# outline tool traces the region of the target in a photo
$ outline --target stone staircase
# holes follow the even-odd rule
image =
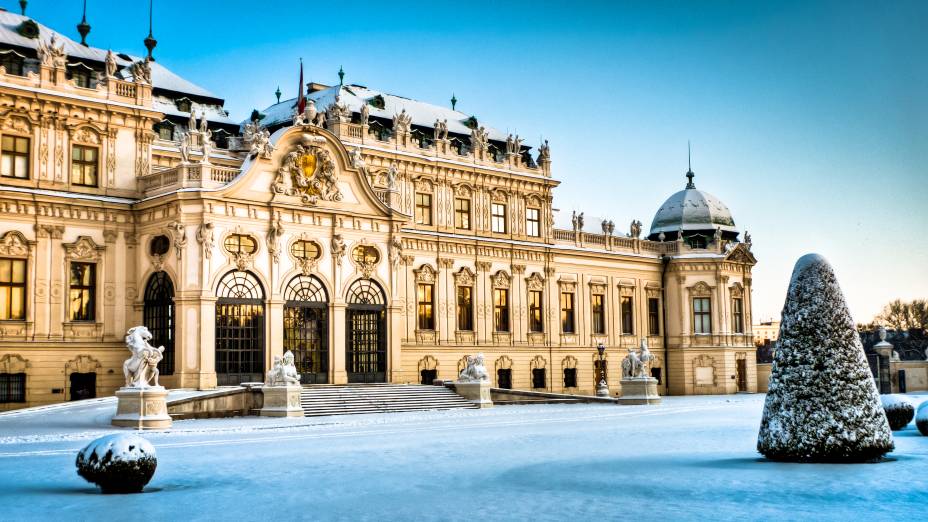
[[[305,385],[301,395],[301,404],[305,416],[319,416],[433,410],[460,409],[472,409],[477,407],[451,390],[442,386],[394,384],[350,384],[348,385]]]

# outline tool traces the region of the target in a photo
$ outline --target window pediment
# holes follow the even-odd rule
[[[79,236],[75,242],[71,243],[67,243],[62,245],[65,249],[67,259],[71,260],[92,261],[98,261],[106,247],[98,245],[88,236]]]

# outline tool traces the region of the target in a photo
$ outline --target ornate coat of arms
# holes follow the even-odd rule
[[[338,175],[334,160],[328,150],[323,147],[325,140],[321,137],[304,134],[299,144],[287,154],[278,172],[272,187],[275,193],[301,197],[303,204],[316,205],[319,200],[330,201],[342,201],[342,194],[337,185]]]

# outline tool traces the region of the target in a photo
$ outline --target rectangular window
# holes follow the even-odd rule
[[[465,286],[459,286],[457,289],[457,324],[458,330],[465,331],[473,331],[473,302],[472,298],[473,292],[473,287]]]
[[[71,183],[75,185],[90,186],[97,186],[98,158],[98,149],[95,147],[91,147],[79,145],[72,145]]]
[[[21,373],[12,374],[10,373],[0,373],[0,403],[19,403],[26,402],[26,373]]]
[[[526,236],[539,237],[540,235],[540,210],[536,208],[528,208],[526,211]]]
[[[173,140],[173,128],[168,125],[160,125],[157,130],[160,139],[169,141]]]
[[[469,199],[459,198],[455,198],[455,228],[466,230],[471,230],[471,202]]]
[[[693,298],[693,319],[694,321],[693,332],[697,334],[709,334],[712,332],[711,325],[711,309],[710,300],[707,296],[700,298]]]
[[[415,218],[417,224],[430,225],[432,224],[432,197],[430,194],[416,193],[415,198]]]
[[[740,298],[733,298],[732,302],[733,322],[734,333],[743,334],[744,332],[743,309],[743,300]]]
[[[506,222],[506,205],[499,203],[491,203],[491,230],[495,233],[506,233],[507,229]]]
[[[630,296],[623,296],[621,299],[621,319],[622,323],[621,326],[623,335],[630,335],[634,334],[634,328],[633,321],[634,317],[633,310],[633,298]]]
[[[431,284],[417,284],[417,291],[418,313],[418,330],[434,330],[433,299],[433,292],[434,286]]]
[[[74,83],[77,87],[86,88],[91,88],[91,79],[90,72],[85,70],[72,70],[70,73],[70,78]]]
[[[560,296],[561,326],[562,333],[575,333],[575,320],[574,293],[570,292],[562,292]]]
[[[15,55],[12,51],[8,51],[7,53],[0,55],[0,66],[2,66],[6,69],[6,74],[20,76],[24,76],[24,59],[19,56]]]
[[[497,387],[504,389],[512,389],[512,376],[511,369],[497,369]]]
[[[649,298],[648,303],[649,335],[654,336],[660,335],[660,303],[658,298]]]
[[[564,388],[577,388],[577,368],[564,368]]]
[[[0,259],[0,320],[25,320],[26,296],[26,260],[16,259]]]
[[[30,155],[29,150],[30,138],[4,135],[2,138],[2,155],[0,155],[0,175],[13,178],[26,179],[29,177],[29,161]]]
[[[530,290],[528,293],[529,328],[529,332],[543,332],[542,290]]]
[[[74,263],[70,264],[69,295],[69,321],[95,321],[95,288],[96,282],[95,273],[96,265],[89,263]]]
[[[546,388],[546,368],[533,368],[532,371],[532,387],[535,389],[542,389]]]
[[[606,297],[602,294],[592,294],[592,334],[605,334],[606,330],[605,325],[605,305],[604,298]]]
[[[509,293],[508,289],[494,289],[494,329],[498,332],[509,332],[509,302],[508,297]]]

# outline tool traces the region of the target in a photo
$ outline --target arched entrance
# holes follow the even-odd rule
[[[265,367],[264,362],[265,354],[264,315],[265,315],[264,292],[260,283],[252,273],[241,271],[232,271],[223,276],[217,288],[215,343],[215,362],[218,385],[235,385],[245,382],[263,382]]]
[[[351,285],[347,292],[346,327],[346,367],[349,383],[369,383],[386,381],[387,352],[386,347],[387,343],[385,294],[377,283],[368,279],[360,279]]]
[[[284,293],[285,301],[283,323],[283,343],[284,351],[289,350],[293,352],[297,371],[301,374],[301,383],[312,384],[323,384],[328,382],[328,296],[320,280],[313,276],[300,275],[291,280]]]
[[[170,375],[174,373],[175,359],[175,319],[174,286],[169,276],[165,272],[161,271],[151,275],[145,289],[143,307],[143,325],[147,327],[153,336],[150,342],[153,346],[164,346],[163,359],[158,363],[158,368],[161,375]]]

